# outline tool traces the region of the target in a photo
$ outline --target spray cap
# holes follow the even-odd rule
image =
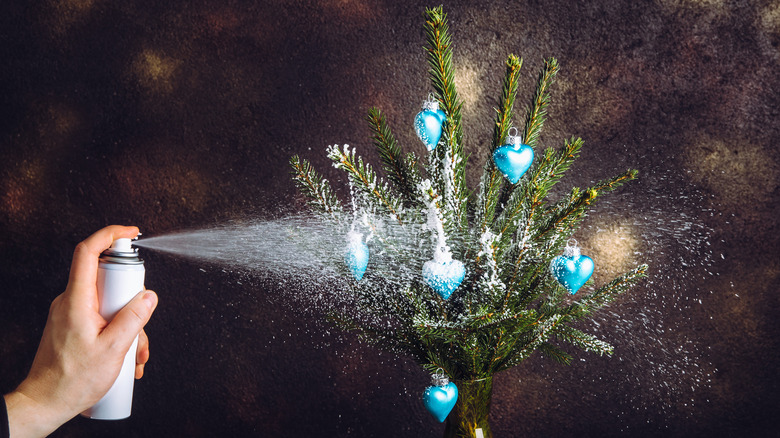
[[[115,240],[112,244],[110,248],[118,252],[132,252],[133,250],[131,244],[131,239],[127,238],[121,238]]]
[[[101,253],[100,257],[100,261],[108,263],[129,264],[143,264],[142,260],[138,258],[138,250],[132,247],[132,240],[128,238],[121,238],[115,240],[109,248]]]

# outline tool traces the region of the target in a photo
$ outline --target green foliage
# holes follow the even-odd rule
[[[325,213],[332,218],[338,218],[338,214],[343,211],[341,204],[327,180],[321,177],[313,168],[309,162],[294,155],[290,161],[293,170],[294,180],[301,191],[309,200],[309,204],[316,210],[320,212]]]
[[[417,185],[422,181],[416,166],[418,160],[414,153],[408,154],[406,160],[402,156],[402,152],[383,115],[379,109],[371,108],[367,117],[373,136],[373,141],[383,165],[383,169],[387,175],[389,180],[398,187],[406,206],[419,206],[419,201],[415,195]]]
[[[573,356],[564,349],[572,346],[597,355],[612,354],[613,346],[573,326],[616,299],[646,274],[647,265],[639,266],[589,293],[582,291],[574,298],[552,278],[548,267],[552,258],[559,254],[595,201],[602,195],[637,177],[633,169],[584,189],[575,188],[556,202],[547,201],[551,189],[562,179],[579,155],[584,141],[572,137],[557,148],[549,147],[540,152],[540,140],[550,98],[550,89],[559,68],[555,58],[546,59],[525,114],[524,142],[538,149],[533,166],[516,185],[507,183],[490,158],[485,163],[479,185],[473,196],[466,187],[461,107],[455,85],[451,38],[445,14],[440,7],[426,10],[425,34],[429,74],[435,95],[447,117],[442,140],[422,170],[414,153],[404,156],[381,111],[371,108],[367,118],[387,182],[378,177],[370,165],[348,147],[329,146],[328,155],[336,167],[347,172],[356,208],[370,213],[371,229],[381,253],[395,265],[420,272],[423,261],[432,257],[429,246],[409,246],[395,234],[411,233],[415,242],[425,240],[431,213],[441,221],[452,256],[466,264],[467,277],[448,300],[443,300],[418,278],[397,281],[379,276],[369,283],[362,281],[351,286],[355,305],[366,318],[334,313],[331,320],[347,329],[357,331],[363,339],[394,352],[411,356],[430,372],[440,368],[455,379],[484,378],[519,364],[537,350],[558,363],[570,364]],[[511,127],[523,60],[511,54],[506,61],[489,153],[501,146]],[[343,209],[325,180],[318,176],[307,162],[295,156],[291,161],[296,182],[315,210],[338,218]]]
[[[491,153],[501,146],[511,127],[512,113],[519,83],[518,79],[523,60],[514,55],[509,55],[506,64],[506,69],[501,96],[498,103],[496,118],[491,146]],[[476,228],[480,234],[486,232],[488,224],[492,223],[497,205],[500,191],[503,181],[503,177],[496,167],[492,159],[488,159],[485,164],[483,174],[481,179],[475,217],[477,224]]]

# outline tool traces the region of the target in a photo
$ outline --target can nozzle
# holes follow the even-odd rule
[[[128,238],[121,238],[115,240],[110,247],[101,253],[100,260],[104,262],[124,264],[140,264],[144,263],[138,258],[138,250],[132,246],[132,240]]]
[[[131,244],[131,239],[127,238],[115,239],[110,248],[118,252],[133,252]]]

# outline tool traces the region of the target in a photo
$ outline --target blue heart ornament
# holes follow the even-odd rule
[[[425,145],[428,151],[433,151],[439,142],[442,134],[444,121],[446,120],[446,116],[444,112],[438,109],[424,109],[416,115],[414,123],[414,129],[418,136]]]
[[[534,155],[533,149],[527,145],[518,143],[516,144],[505,144],[495,150],[493,154],[493,159],[496,166],[502,173],[512,184],[516,184],[530,167],[533,161]]]
[[[451,260],[444,262],[429,260],[423,266],[423,281],[429,286],[439,295],[445,300],[449,298],[453,292],[461,283],[464,279],[465,275],[465,268],[462,262],[458,260]]]
[[[366,271],[369,258],[369,249],[366,243],[362,242],[362,235],[355,233],[350,233],[349,238],[350,240],[345,253],[345,262],[356,281],[360,281]]]
[[[571,294],[575,294],[588,280],[591,276],[594,270],[594,262],[590,257],[583,255],[558,255],[551,261],[550,270],[555,279],[568,290]]]
[[[447,416],[452,410],[457,402],[458,394],[457,386],[454,383],[450,382],[443,386],[430,386],[425,389],[423,396],[423,403],[426,409],[440,422],[444,422]]]

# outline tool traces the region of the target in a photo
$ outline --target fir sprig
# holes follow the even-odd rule
[[[644,264],[616,278],[609,283],[599,288],[579,301],[567,307],[563,312],[576,319],[580,319],[590,314],[616,299],[621,294],[625,292],[639,280],[647,275],[648,265]]]
[[[550,97],[550,87],[558,71],[558,63],[556,58],[549,58],[545,62],[538,79],[536,89],[533,98],[526,111],[525,127],[523,137],[524,143],[532,147],[536,144],[543,125],[546,119],[548,105]]]
[[[300,190],[309,200],[309,204],[317,210],[326,214],[332,219],[339,220],[343,207],[332,189],[328,181],[320,176],[306,159],[301,159],[297,154],[290,158],[290,163],[293,168],[293,178]]]
[[[373,142],[377,149],[388,179],[395,184],[403,197],[406,206],[413,206],[419,204],[416,188],[421,179],[416,166],[416,156],[411,152],[405,160],[396,139],[388,125],[384,115],[379,109],[371,108],[367,116],[372,133]]]
[[[615,349],[608,343],[601,340],[590,334],[585,333],[577,329],[564,325],[560,325],[554,334],[556,338],[572,344],[585,351],[595,353],[601,355],[612,355]]]
[[[455,222],[460,229],[468,227],[466,200],[469,196],[465,180],[465,173],[466,161],[463,151],[463,135],[461,123],[462,102],[459,98],[456,90],[454,77],[455,71],[452,60],[453,54],[451,38],[447,21],[447,17],[441,6],[431,9],[426,9],[427,18],[425,26],[429,70],[429,74],[433,87],[447,117],[442,134],[448,147],[435,149],[432,153],[442,162],[442,167],[447,166],[448,172],[441,172],[443,178],[441,192],[448,198],[446,202],[453,210]]]
[[[514,55],[509,55],[506,62],[506,70],[503,82],[502,91],[498,104],[493,136],[490,150],[492,157],[492,152],[501,145],[511,127],[514,103],[519,85],[519,75],[523,60]],[[485,232],[489,224],[493,222],[503,177],[494,164],[493,160],[489,157],[486,161],[480,183],[479,196],[477,203],[476,216],[477,229],[480,234]]]
[[[341,147],[334,145],[327,149],[328,157],[333,161],[336,168],[347,171],[350,179],[363,194],[373,207],[388,213],[396,220],[400,223],[402,223],[403,206],[399,198],[390,192],[390,187],[378,177],[369,164],[364,162],[361,156],[356,156],[355,149],[345,145]]]

